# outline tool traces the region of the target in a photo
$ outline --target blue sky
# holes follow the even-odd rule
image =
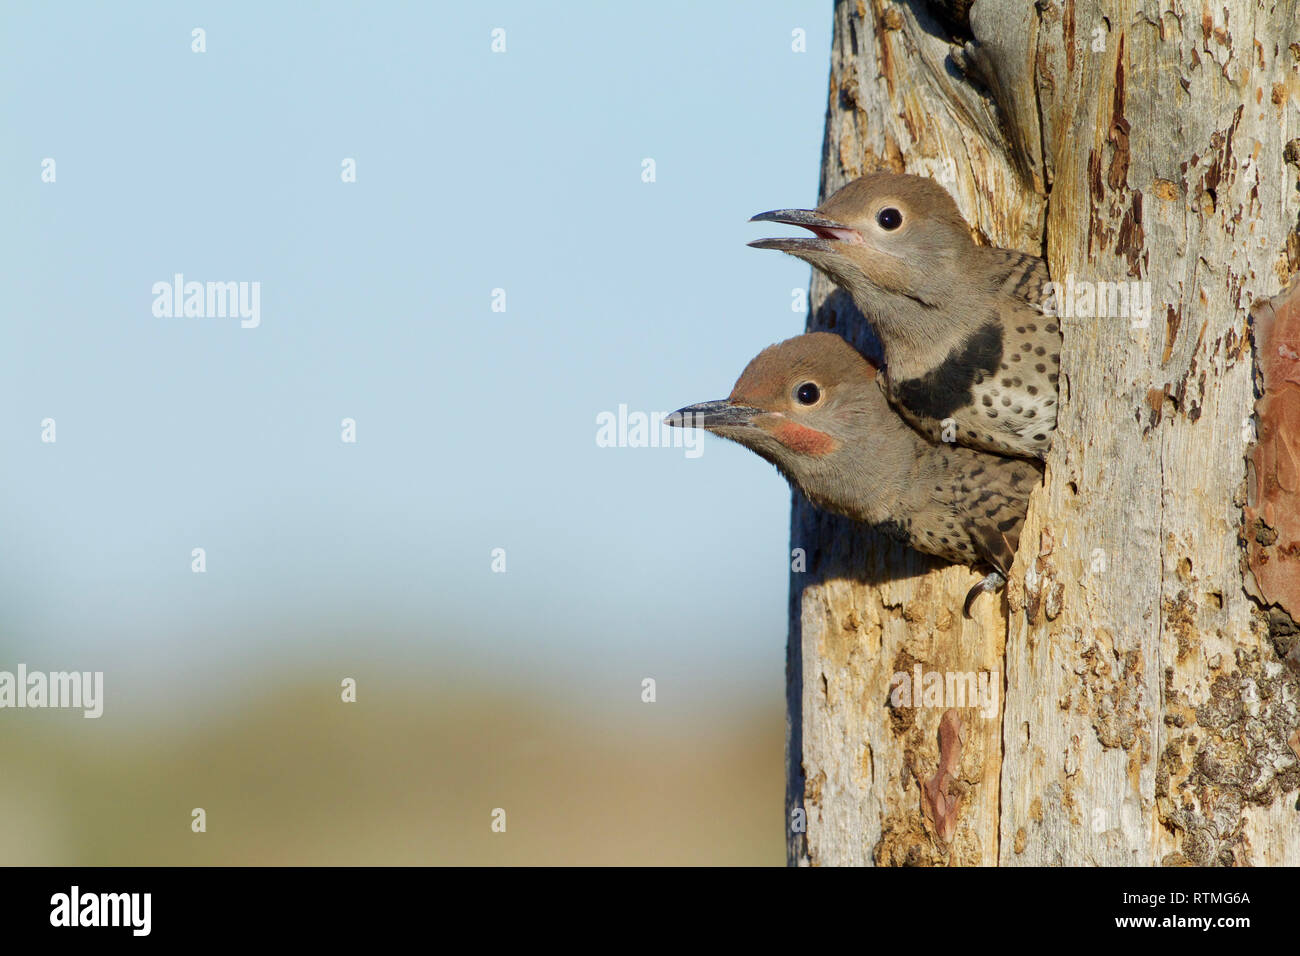
[[[226,704],[251,682],[270,684],[325,659],[421,681],[472,675],[506,684],[535,682],[591,700],[625,700],[654,675],[662,701],[741,696],[781,701],[788,572],[788,487],[767,463],[709,436],[698,459],[678,449],[596,447],[596,415],[607,410],[663,411],[726,394],[746,362],[764,346],[803,331],[790,291],[808,284],[806,265],[744,245],[763,234],[751,213],[815,202],[826,97],[831,5],[817,3],[607,4],[140,5],[6,8],[0,33],[0,273],[6,305],[0,337],[0,666],[105,670],[110,710],[147,717],[167,702]],[[260,282],[261,325],[241,330],[237,318],[157,318],[150,288],[179,272],[189,280]],[[340,441],[341,419],[356,419],[357,443]],[[191,573],[193,547],[206,549],[207,573]],[[507,573],[491,572],[491,550],[506,549]],[[343,159],[356,159],[357,182],[340,181]],[[506,53],[490,52],[495,27],[506,29]],[[191,52],[193,28],[206,30],[206,53]],[[807,53],[790,50],[795,28],[807,31]],[[57,443],[40,441],[45,418],[56,420]],[[41,182],[43,159],[55,159],[56,182]],[[494,288],[506,290],[506,312],[491,310]],[[655,182],[641,181],[644,158],[655,160]]]

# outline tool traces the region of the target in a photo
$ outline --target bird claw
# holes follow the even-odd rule
[[[971,619],[971,606],[981,593],[992,593],[1000,590],[1006,584],[1006,579],[1000,572],[994,571],[987,575],[977,584],[970,589],[965,599],[963,610],[963,617]]]

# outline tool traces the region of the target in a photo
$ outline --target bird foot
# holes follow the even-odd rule
[[[967,619],[971,618],[971,606],[981,593],[991,593],[999,591],[1006,583],[1006,579],[1001,573],[994,571],[985,576],[983,580],[970,589],[965,599],[963,610],[963,616]]]

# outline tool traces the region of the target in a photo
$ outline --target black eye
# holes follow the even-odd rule
[[[898,228],[902,223],[902,215],[900,211],[893,207],[886,207],[878,212],[877,217],[877,222],[883,229],[891,231]]]
[[[796,397],[799,402],[804,405],[813,405],[820,399],[820,391],[817,385],[811,382],[806,382],[799,387],[796,393]]]

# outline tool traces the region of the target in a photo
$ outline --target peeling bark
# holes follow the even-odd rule
[[[975,4],[846,0],[836,5],[821,196],[863,173],[885,168],[930,176],[946,185],[981,240],[1046,256],[1057,283],[1146,283],[1149,315],[1064,316],[1060,415],[1044,485],[1034,496],[1005,598],[982,597],[971,621],[961,619],[961,598],[978,576],[966,568],[946,567],[794,499],[791,546],[807,549],[808,572],[791,576],[789,805],[807,812],[807,833],[791,832],[790,859],[795,864],[1300,864],[1300,628],[1296,628],[1300,393],[1300,294],[1279,295],[1300,269],[1300,11],[1295,0],[1099,2],[1092,0],[976,0]],[[995,674],[1000,698],[991,718],[968,705],[892,700],[895,677],[921,672]],[[832,330],[872,353],[873,336],[847,297],[814,274],[809,330]]]
[[[1275,607],[1293,622],[1300,617],[1300,508],[1295,507],[1300,489],[1300,282],[1286,294],[1257,303],[1252,312],[1260,397],[1254,406],[1259,435],[1249,452],[1248,493],[1245,518],[1251,592],[1264,604]]]

